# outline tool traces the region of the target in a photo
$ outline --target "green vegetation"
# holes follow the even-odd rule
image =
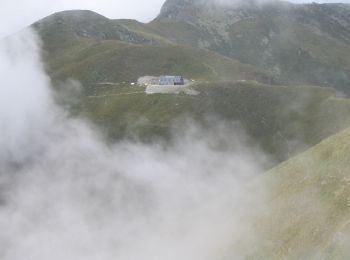
[[[261,216],[257,233],[264,237],[256,251],[252,253],[254,259],[348,259],[350,252],[348,246],[349,241],[350,191],[350,167],[348,158],[350,153],[350,128],[326,140],[309,150],[271,170],[268,175],[263,177],[263,182],[258,184],[269,188],[270,198],[266,214]]]
[[[139,77],[147,75],[178,74],[190,79],[209,81],[223,79],[229,80],[251,79],[267,81],[268,77],[266,73],[249,65],[245,65],[237,61],[226,58],[218,54],[204,50],[200,50],[182,46],[159,46],[127,44],[119,41],[111,40],[107,40],[102,42],[91,42],[84,41],[71,49],[66,49],[64,53],[60,52],[59,54],[50,56],[48,60],[52,77],[56,80],[68,78],[72,77],[80,80],[86,88],[97,83],[104,82],[136,82]]]
[[[110,87],[108,90],[95,87],[94,96],[85,98],[80,109],[90,118],[103,128],[110,137],[115,138],[137,134],[144,139],[168,135],[174,120],[185,115],[200,120],[204,120],[209,116],[216,115],[226,120],[239,121],[251,136],[267,151],[274,156],[277,161],[281,161],[335,133],[350,125],[350,101],[334,98],[334,90],[314,87],[290,87],[270,86],[251,81],[243,82],[233,82],[201,83],[193,87],[201,93],[197,96],[163,94],[145,95],[143,87],[119,86]],[[124,93],[131,93],[129,96]]]

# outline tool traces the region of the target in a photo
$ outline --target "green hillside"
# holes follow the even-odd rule
[[[350,213],[350,163],[349,159],[350,149],[350,128],[325,140],[306,152],[288,161],[271,170],[260,185],[264,185],[269,189],[271,198],[266,209],[266,214],[261,216],[258,226],[261,244],[256,247],[256,251],[251,253],[252,259],[346,259],[350,257],[349,245],[350,231],[349,227]]]
[[[157,46],[147,45],[129,44],[114,40],[109,40],[98,42],[84,40],[72,48],[66,49],[57,55],[49,55],[48,62],[51,76],[57,80],[69,78],[74,78],[80,80],[86,88],[92,85],[103,82],[113,82],[117,83],[126,82],[136,82],[139,77],[147,75],[157,75],[169,74],[182,75],[187,78],[203,81],[228,80],[237,80],[246,79],[262,81],[268,81],[268,77],[266,73],[249,65],[245,65],[237,61],[222,56],[213,52],[175,45]]]
[[[95,87],[92,95],[84,98],[80,110],[105,130],[111,138],[118,138],[135,134],[144,139],[168,136],[174,120],[185,115],[203,122],[209,116],[218,116],[223,119],[232,121],[239,121],[252,137],[267,151],[274,156],[277,161],[281,161],[335,133],[350,125],[350,101],[334,98],[334,90],[314,87],[291,87],[269,86],[250,81],[244,82],[234,82],[200,83],[193,87],[201,93],[197,96],[164,94],[146,95],[143,87],[121,86],[117,85],[102,89]]]

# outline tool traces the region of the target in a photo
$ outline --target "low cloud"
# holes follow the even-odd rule
[[[54,101],[49,79],[45,74],[40,58],[40,45],[36,36],[28,30],[0,44],[0,68],[3,74],[0,92],[0,160],[1,167],[0,174],[0,258],[4,260],[30,259],[41,260],[113,259],[130,260],[138,259],[161,260],[183,259],[194,260],[217,259],[226,256],[236,259],[245,256],[252,244],[256,244],[253,226],[254,220],[264,209],[266,191],[263,187],[252,190],[249,185],[256,176],[262,172],[262,165],[268,160],[258,148],[249,145],[249,137],[234,123],[226,123],[214,118],[204,129],[191,120],[182,121],[182,126],[175,126],[172,141],[165,143],[161,141],[150,144],[122,141],[112,145],[106,143],[92,125],[77,118],[72,118]],[[77,83],[68,82],[76,87]]]

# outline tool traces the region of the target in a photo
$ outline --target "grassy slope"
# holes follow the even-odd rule
[[[111,137],[116,138],[129,134],[134,130],[143,137],[166,136],[174,120],[183,115],[188,115],[200,120],[209,115],[217,115],[226,120],[238,120],[263,148],[275,156],[276,160],[281,161],[291,156],[295,153],[315,144],[325,138],[350,125],[350,101],[333,98],[333,91],[327,89],[312,87],[286,87],[270,86],[248,81],[249,82],[221,82],[201,83],[194,87],[202,93],[198,96],[176,95],[147,95],[143,93],[143,88],[126,86],[127,87],[115,86],[108,90],[95,88],[94,95],[102,97],[89,97],[84,100],[82,110],[99,125],[103,127]],[[120,93],[135,93],[128,95],[120,95]]]
[[[220,79],[227,80],[252,79],[262,81],[267,81],[267,76],[263,71],[256,69],[252,66],[243,64],[239,62],[222,56],[213,52],[175,45],[156,46],[150,45],[129,44],[114,40],[109,40],[98,42],[87,40],[83,40],[73,47],[60,52],[58,55],[50,55],[48,59],[51,73],[54,79],[63,79],[71,77],[78,79],[86,86],[100,82],[135,82],[139,77],[147,75],[178,74],[188,78],[199,80],[216,80]]]
[[[258,227],[261,243],[256,251],[252,253],[253,259],[349,259],[350,253],[348,247],[350,235],[349,223],[350,217],[350,163],[349,159],[350,149],[350,129],[346,129],[338,134],[329,138],[302,154],[280,165],[269,172],[264,178],[264,185],[271,191],[271,199],[265,215],[261,217]]]

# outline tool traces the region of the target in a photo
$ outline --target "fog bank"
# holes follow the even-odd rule
[[[0,68],[2,72],[0,95],[0,258],[6,260],[31,259],[35,260],[120,259],[170,260],[174,259],[193,260],[220,259],[225,256],[238,259],[249,253],[250,246],[257,243],[253,226],[255,218],[263,211],[266,192],[263,187],[252,190],[249,185],[262,168],[267,159],[259,149],[248,144],[249,139],[237,124],[213,119],[208,128],[202,128],[191,120],[180,121],[174,128],[174,137],[170,143],[158,142],[152,144],[124,141],[112,145],[106,143],[93,126],[77,118],[72,118],[54,101],[49,79],[46,75],[40,56],[40,42],[32,32],[26,31],[0,44]]]

